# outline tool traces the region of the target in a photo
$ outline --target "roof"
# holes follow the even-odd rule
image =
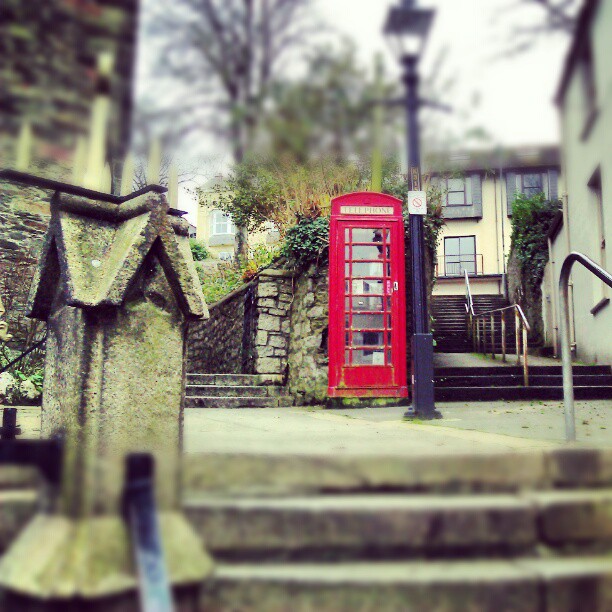
[[[426,165],[432,172],[457,171],[482,171],[497,172],[498,170],[551,167],[560,168],[560,153],[558,145],[536,145],[505,148],[499,148],[483,150],[444,152],[433,153],[427,156]]]
[[[562,103],[568,85],[575,68],[576,64],[580,57],[585,41],[589,41],[589,29],[599,5],[599,0],[585,0],[582,8],[577,18],[576,30],[563,66],[561,80],[555,97],[555,101],[558,105]]]

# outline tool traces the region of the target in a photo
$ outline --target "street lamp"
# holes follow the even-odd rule
[[[403,80],[406,90],[405,105],[407,114],[408,172],[408,186],[410,191],[421,191],[421,182],[418,113],[421,102],[418,93],[419,80],[417,70],[418,61],[423,51],[434,16],[434,10],[415,7],[415,0],[403,0],[401,5],[390,9],[384,31],[403,68]],[[424,257],[424,236],[423,215],[410,214],[409,219],[411,258],[413,336],[412,337],[412,404],[405,416],[425,419],[442,418],[440,412],[436,410],[434,400],[433,367],[433,338],[429,326],[429,316],[427,304],[426,275]]]

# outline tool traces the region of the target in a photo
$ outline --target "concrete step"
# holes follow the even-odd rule
[[[435,376],[478,376],[500,375],[500,367],[496,366],[462,367],[454,367],[439,367],[435,369]],[[572,369],[574,375],[608,375],[612,374],[611,367],[607,365],[595,366],[574,365]],[[530,365],[529,369],[530,375],[562,375],[562,366],[538,366]],[[521,366],[505,366],[503,372],[504,374],[521,375],[523,370]]]
[[[473,376],[435,376],[434,381],[436,387],[484,387],[523,386],[523,374],[505,375],[502,371],[499,375]],[[612,386],[612,375],[574,375],[573,380],[575,386]],[[562,376],[557,376],[529,375],[529,385],[536,387],[562,387],[563,383]]]
[[[200,396],[217,397],[277,397],[286,394],[286,389],[282,387],[267,385],[253,386],[205,385],[187,385],[186,390],[186,397]]]
[[[8,489],[6,490],[0,490],[0,554],[4,552],[13,540],[36,513],[38,506],[38,491],[34,489]]]
[[[249,386],[272,385],[282,385],[283,381],[281,375],[261,375],[239,374],[207,374],[187,373],[187,385],[205,385],[228,386]]]
[[[502,386],[500,387],[436,387],[435,392],[435,400],[446,402],[495,401],[501,400],[512,401],[537,400],[563,400],[563,394],[562,387],[531,386],[527,387],[513,386]],[[574,386],[574,397],[578,400],[601,399],[612,399],[612,386]]]
[[[490,560],[441,562],[277,564],[273,565],[249,564],[220,564],[202,594],[199,609],[210,611],[231,610],[273,612],[341,612],[358,610],[362,612],[570,612],[591,610],[601,612],[612,610],[612,590],[609,586],[612,563],[611,557],[576,557],[562,559],[526,559],[518,561]]]
[[[420,493],[445,494],[507,492],[542,490],[598,488],[612,488],[612,449],[565,448],[523,451],[510,454],[502,452],[455,456],[436,453],[435,448],[428,456],[311,455],[195,453],[183,455],[185,498],[203,495],[260,497],[301,496],[320,494]]]
[[[433,495],[421,494],[333,495],[281,498],[276,497],[240,498],[205,496],[188,496],[183,507],[192,524],[215,557],[230,560],[338,560],[410,558],[443,558],[490,556],[496,557],[534,554],[544,545],[552,553],[596,544],[600,548],[612,544],[612,489],[596,490],[529,492],[510,494]]]
[[[510,495],[475,495],[457,496],[435,495],[334,495],[284,498],[260,498],[242,499],[203,497],[188,497],[183,506],[190,520],[214,556],[222,559],[297,560],[404,558],[419,556],[473,556],[479,554],[508,555],[533,549],[538,540],[535,506],[529,500]]]
[[[207,396],[190,396],[185,398],[185,408],[250,408],[273,407],[284,407],[293,405],[293,398],[288,396],[270,397],[271,396],[261,397],[229,397]]]

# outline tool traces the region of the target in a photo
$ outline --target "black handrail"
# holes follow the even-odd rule
[[[0,369],[0,375],[6,371],[25,357],[32,352],[37,349],[45,343],[47,338],[47,334],[45,332],[45,336],[38,342],[33,345],[14,359]]]

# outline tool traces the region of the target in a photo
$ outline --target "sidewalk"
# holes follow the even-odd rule
[[[328,410],[318,407],[233,409],[186,409],[185,414],[184,447],[186,452],[302,454],[319,453],[348,454],[390,454],[395,455],[502,452],[554,447],[565,444],[563,403],[554,401],[517,402],[438,403],[438,407],[444,416],[442,420],[423,422],[403,421],[404,408],[375,407],[358,409]],[[612,447],[612,400],[576,401],[577,445]],[[18,422],[22,429],[22,438],[37,438],[40,434],[40,407],[19,407]]]
[[[479,402],[471,404],[442,403],[438,405],[445,418],[437,421],[413,422],[403,420],[404,408],[372,408],[337,410],[327,410],[315,407],[241,410],[210,409],[206,410],[187,410],[185,416],[185,452],[235,452],[277,454],[306,454],[311,453],[411,455],[415,454],[484,453],[549,448],[565,444],[563,409],[561,402]],[[577,445],[612,447],[612,400],[576,402]]]
[[[434,353],[434,367],[485,367],[496,366],[500,367],[517,366],[517,362],[516,355],[506,355],[506,363],[501,360],[501,354],[496,355],[496,359],[492,359],[489,355],[483,355],[479,353]],[[561,366],[561,360],[552,358],[528,355],[528,366]],[[521,354],[521,365],[523,363]]]

